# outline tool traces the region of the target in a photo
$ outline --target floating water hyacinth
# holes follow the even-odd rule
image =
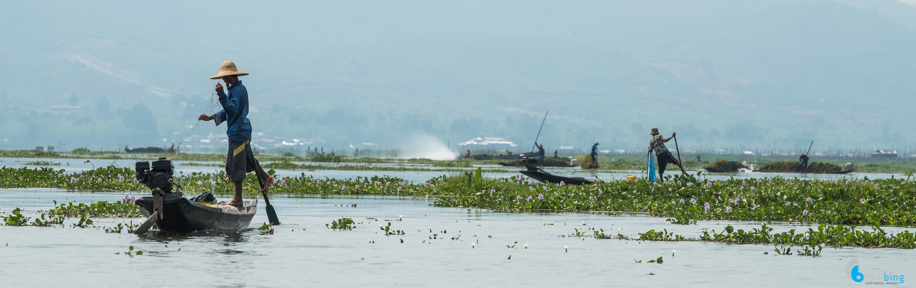
[[[522,197],[519,195],[517,195],[516,200],[522,200]]]
[[[813,203],[813,199],[811,197],[807,197],[806,200],[806,202]]]
[[[708,187],[712,187],[713,185],[713,183],[711,182],[707,182],[706,185]]]
[[[201,185],[204,183],[200,180],[198,180],[197,183],[197,185]]]
[[[561,180],[559,184],[560,186],[565,185],[564,181]]]
[[[125,194],[124,199],[125,200],[130,201],[135,204],[136,198],[134,195],[129,194]]]
[[[491,189],[490,192],[490,197],[493,197],[493,195],[496,191],[495,189]]]
[[[102,179],[100,178],[98,178],[97,181],[98,183],[102,183]]]
[[[529,195],[527,198],[527,201],[531,201],[533,198],[534,197]]]
[[[802,214],[805,215],[809,214],[808,213],[808,210],[806,209],[805,209]]]
[[[73,177],[72,176],[70,182],[72,183],[76,183],[78,181],[77,178]]]
[[[685,204],[685,201],[682,197],[679,201],[679,204]]]
[[[123,181],[122,182],[124,181],[124,177],[120,174],[118,174],[119,181]]]
[[[280,185],[284,187],[288,186],[287,185],[287,182],[285,178],[281,181],[281,184]]]
[[[732,207],[731,206],[727,206],[726,208],[726,212],[729,213],[732,211]]]
[[[750,186],[750,190],[755,190],[755,186]]]
[[[695,198],[691,198],[690,201],[692,204],[696,204],[697,200]]]
[[[710,204],[707,202],[705,202],[704,207],[705,212],[709,212],[710,208]]]
[[[540,192],[537,198],[540,200],[546,199],[545,198],[545,196],[541,193]]]

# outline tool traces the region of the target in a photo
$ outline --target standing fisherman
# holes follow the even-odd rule
[[[222,62],[219,73],[209,79],[221,79],[225,82],[228,89],[228,94],[224,92],[223,86],[217,82],[215,89],[223,109],[217,113],[212,115],[201,114],[198,118],[199,121],[206,121],[215,120],[216,126],[227,121],[227,135],[229,139],[229,146],[226,165],[226,171],[230,181],[235,183],[235,197],[226,205],[239,206],[243,205],[242,198],[243,181],[247,173],[254,171],[260,174],[261,178],[265,180],[261,192],[265,194],[269,192],[273,177],[266,173],[253,156],[250,144],[252,129],[247,115],[249,110],[249,101],[246,88],[237,77],[250,74],[238,71],[236,65],[231,61]]]
[[[684,169],[682,165],[671,153],[666,147],[664,143],[675,137],[676,133],[672,133],[672,136],[668,138],[661,136],[657,128],[652,128],[650,133],[653,137],[649,145],[650,153],[653,149],[656,154],[659,167],[658,170],[659,179],[663,179],[663,175],[668,163],[677,165],[685,176],[689,176]]]
[[[799,162],[801,162],[802,166],[802,170],[803,172],[807,170],[809,158],[804,152],[800,153]]]
[[[545,157],[545,150],[542,144],[538,145],[536,141],[535,144],[536,145],[537,145],[539,152],[538,151],[539,159],[539,165],[542,169],[544,167]]]
[[[597,163],[597,147],[599,144],[599,142],[597,140],[592,147],[591,150],[591,156],[594,162]]]

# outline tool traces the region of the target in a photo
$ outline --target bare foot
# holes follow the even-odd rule
[[[238,201],[234,199],[223,203],[224,205],[233,206],[243,206],[243,202],[239,200]]]
[[[268,175],[267,179],[265,179],[264,187],[260,191],[264,194],[269,194],[271,184],[273,183],[274,179],[274,177],[270,175]]]

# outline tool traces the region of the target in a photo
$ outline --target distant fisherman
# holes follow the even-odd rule
[[[804,152],[800,153],[799,162],[801,162],[802,166],[802,171],[807,171],[808,163],[809,159],[810,159]]]
[[[201,114],[198,118],[199,121],[206,121],[215,120],[216,126],[227,121],[227,134],[229,141],[229,146],[226,165],[226,172],[231,182],[235,183],[235,197],[226,205],[239,206],[243,205],[242,198],[242,192],[243,182],[248,172],[260,173],[264,183],[261,192],[268,193],[273,179],[257,162],[253,155],[250,144],[252,129],[247,115],[249,110],[249,101],[246,87],[238,80],[238,76],[244,76],[250,74],[238,71],[236,65],[231,61],[224,61],[221,66],[219,73],[209,79],[222,79],[226,84],[229,93],[224,92],[223,86],[217,82],[215,89],[223,109],[217,113],[212,115]]]
[[[656,154],[659,168],[658,171],[659,179],[663,179],[663,175],[668,163],[677,165],[685,176],[689,176],[684,169],[682,165],[671,153],[666,147],[664,143],[671,140],[677,134],[672,132],[672,136],[668,138],[661,136],[657,128],[652,128],[650,133],[653,137],[649,145],[650,153],[653,149]]]
[[[591,156],[594,162],[597,162],[597,147],[599,144],[599,142],[597,140],[592,147],[591,150]]]
[[[540,145],[535,142],[535,145],[537,145],[539,152],[538,151],[539,159],[539,165],[542,169],[544,167],[545,157],[545,150],[543,146],[544,145]]]

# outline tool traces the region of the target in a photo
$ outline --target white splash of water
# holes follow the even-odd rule
[[[408,138],[407,142],[401,145],[401,152],[398,158],[423,158],[435,160],[451,160],[456,158],[457,153],[449,149],[450,148],[438,138],[428,135],[418,134]]]

